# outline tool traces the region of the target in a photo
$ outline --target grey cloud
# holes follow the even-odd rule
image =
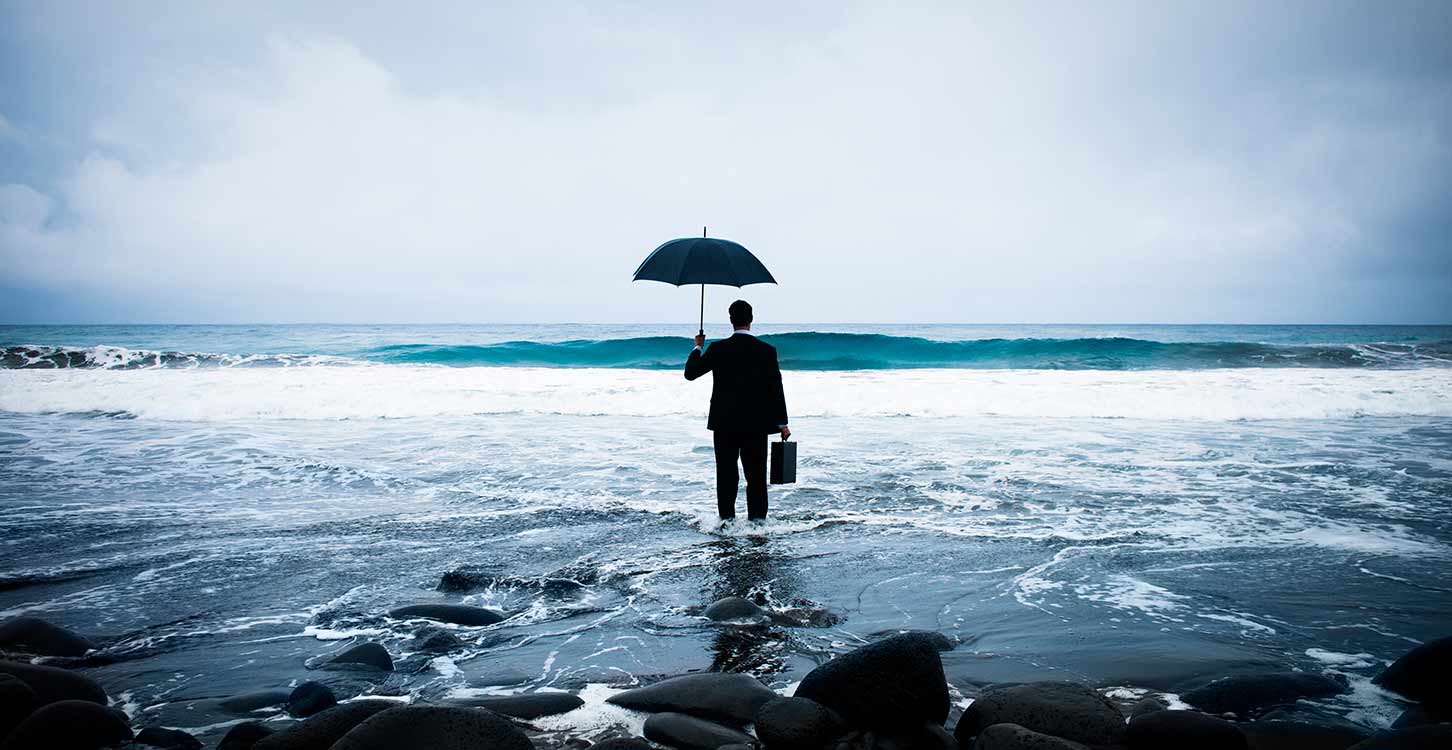
[[[1386,13],[1364,4],[1050,4],[838,5],[723,4],[704,11],[569,3],[530,4],[503,10],[468,3],[428,5],[416,12],[343,5],[56,4],[0,10],[28,35],[3,55],[47,76],[0,88],[0,112],[50,140],[0,176],[0,285],[25,290],[0,318],[231,320],[663,320],[691,307],[695,292],[628,283],[628,273],[655,243],[708,225],[757,249],[784,285],[747,293],[779,321],[1447,321],[1452,311],[1445,195],[1452,194],[1452,67],[1445,5],[1405,3]],[[67,306],[78,288],[89,296],[85,309]]]

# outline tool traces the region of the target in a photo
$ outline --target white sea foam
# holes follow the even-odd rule
[[[62,412],[128,413],[141,418],[186,421],[440,417],[498,413],[643,416],[694,415],[703,412],[706,389],[671,372],[610,369],[513,368],[373,365],[342,368],[312,367],[251,369],[141,370],[0,370],[0,410],[27,413]],[[906,416],[929,417],[978,416],[1135,418],[1202,421],[1341,418],[1361,416],[1452,416],[1452,369],[1394,370],[1227,369],[1158,371],[924,370],[836,372],[788,372],[786,380],[789,403],[795,416]]]

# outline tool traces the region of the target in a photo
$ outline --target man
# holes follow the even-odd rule
[[[779,433],[786,439],[790,436],[781,375],[775,348],[755,338],[750,332],[753,316],[752,308],[747,302],[739,300],[729,306],[729,315],[734,331],[731,337],[715,342],[705,349],[705,335],[698,334],[685,366],[685,379],[694,380],[709,372],[714,374],[708,425],[713,434],[717,470],[718,512],[722,520],[734,518],[738,483],[737,460],[741,462],[746,477],[748,520],[764,520],[767,513],[767,476],[768,434]]]

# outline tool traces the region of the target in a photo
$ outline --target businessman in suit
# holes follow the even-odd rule
[[[775,348],[759,340],[749,332],[754,315],[748,302],[738,300],[729,306],[729,315],[734,330],[733,335],[705,347],[705,335],[698,335],[685,366],[685,378],[692,381],[709,372],[713,373],[713,385],[708,423],[713,435],[717,472],[718,513],[722,519],[734,518],[738,483],[737,461],[741,463],[746,478],[748,520],[764,520],[767,513],[767,474],[768,436],[779,432],[785,440],[790,436],[781,375]]]

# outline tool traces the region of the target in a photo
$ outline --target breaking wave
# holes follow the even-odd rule
[[[1249,342],[1167,342],[1130,338],[1003,338],[948,341],[877,334],[803,332],[765,335],[762,339],[777,346],[783,369],[840,371],[903,369],[1185,370],[1232,368],[1412,368],[1452,365],[1452,342],[1283,345]],[[281,367],[375,363],[464,367],[511,367],[679,369],[691,343],[685,338],[655,336],[611,339],[583,339],[557,342],[515,341],[476,345],[413,343],[367,348],[341,356],[294,354],[217,354],[134,350],[117,347],[8,346],[0,350],[0,369],[50,369],[73,368],[128,369],[230,367]]]

